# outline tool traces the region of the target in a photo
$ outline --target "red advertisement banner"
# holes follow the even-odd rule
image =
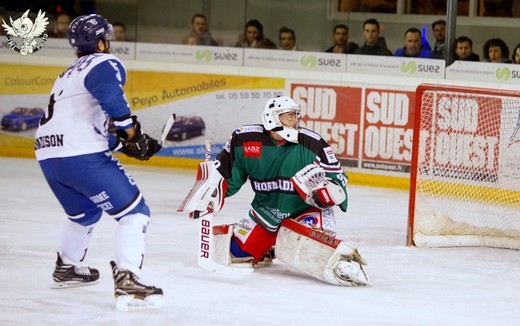
[[[291,84],[291,97],[301,106],[302,112],[302,120],[301,125],[318,133],[327,141],[336,154],[342,165],[357,167],[359,158],[359,147],[360,137],[359,133],[361,116],[361,104],[362,88],[348,87],[342,87],[302,84]]]

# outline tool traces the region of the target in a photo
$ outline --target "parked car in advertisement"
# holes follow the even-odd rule
[[[2,118],[1,122],[1,126],[3,129],[15,131],[24,131],[30,128],[34,128],[38,126],[40,120],[45,114],[43,109],[37,108],[17,107],[9,113],[5,114]]]
[[[168,134],[166,138],[168,140],[185,140],[192,137],[200,136],[205,134],[205,122],[201,117],[197,116],[177,116],[174,123],[170,129]]]

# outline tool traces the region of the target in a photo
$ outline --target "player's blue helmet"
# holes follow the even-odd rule
[[[98,39],[106,40],[114,40],[114,31],[112,25],[102,16],[95,14],[90,15],[86,15],[80,16],[74,19],[69,26],[68,30],[69,44],[75,49],[77,53],[95,53],[97,50]]]

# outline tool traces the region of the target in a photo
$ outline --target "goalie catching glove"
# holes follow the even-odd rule
[[[299,171],[290,179],[301,198],[309,205],[320,208],[328,208],[342,203],[346,199],[346,195],[342,188],[330,179],[325,176],[325,171],[319,166],[315,164],[309,164]]]
[[[130,139],[128,139],[128,136],[125,130],[117,130],[116,132],[119,144],[115,146],[120,146],[119,150],[128,156],[134,158],[141,160],[148,160],[162,148],[158,141],[150,137],[146,133],[142,133],[141,126],[137,120],[137,116],[132,116],[133,123],[135,132],[134,136]]]

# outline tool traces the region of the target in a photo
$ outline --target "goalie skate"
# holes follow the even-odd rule
[[[162,289],[152,286],[145,285],[139,282],[138,277],[133,272],[126,270],[118,270],[117,265],[113,260],[110,263],[112,270],[114,281],[114,293],[116,300],[116,310],[121,311],[136,311],[160,309],[164,305]]]
[[[99,279],[99,271],[96,269],[88,267],[79,267],[72,264],[64,263],[62,258],[58,252],[57,257],[55,269],[53,273],[53,277],[54,283],[52,287],[57,289],[79,287],[92,285],[98,283]]]

